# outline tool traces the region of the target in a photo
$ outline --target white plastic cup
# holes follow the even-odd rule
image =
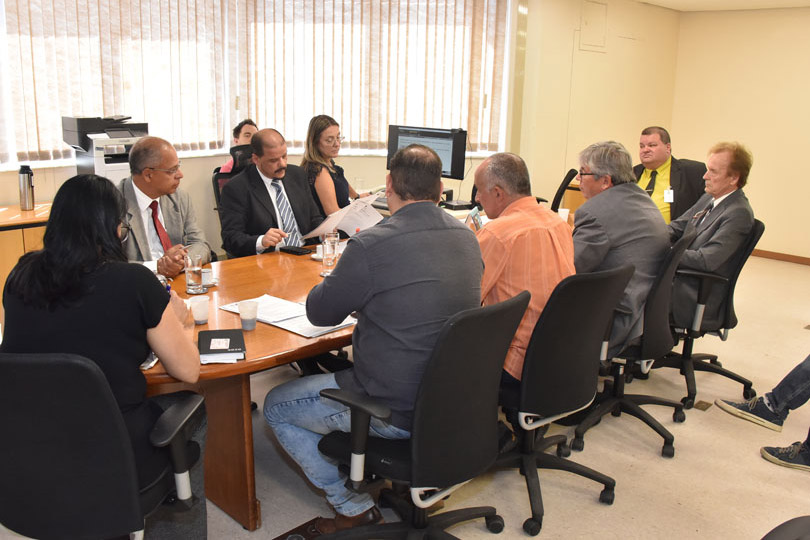
[[[559,208],[557,212],[561,219],[567,223],[568,221],[569,215],[569,211],[571,211],[567,208]]]
[[[258,302],[254,300],[246,300],[239,303],[239,312],[243,331],[244,330],[254,330],[256,326],[258,306]]]
[[[198,296],[191,299],[190,300],[191,309],[195,324],[200,325],[207,324],[209,313],[209,300],[208,296]]]
[[[207,288],[213,284],[213,273],[212,269],[208,268],[203,268],[201,271],[202,281],[202,285]]]

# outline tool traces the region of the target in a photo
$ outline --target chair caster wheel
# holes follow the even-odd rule
[[[685,421],[686,418],[683,410],[676,410],[673,414],[673,421],[677,423],[681,423]]]
[[[570,456],[571,452],[570,448],[564,443],[560,443],[557,447],[557,449],[556,453],[558,457],[565,458]]]
[[[491,533],[498,534],[502,532],[504,528],[504,521],[501,516],[497,514],[493,516],[489,516],[485,517],[486,527]]]
[[[536,520],[533,518],[528,518],[523,524],[523,529],[528,535],[532,536],[536,536],[540,531],[542,527],[542,519]]]
[[[662,449],[661,453],[663,457],[671,458],[674,457],[675,451],[674,446],[671,444],[665,444],[662,448]]]
[[[611,505],[613,504],[615,496],[614,490],[611,488],[604,488],[600,494],[599,501],[604,504]]]
[[[681,403],[683,404],[684,408],[685,409],[689,409],[693,408],[694,404],[694,398],[688,396],[681,399]]]
[[[757,394],[755,390],[751,387],[745,387],[743,390],[743,397],[747,400],[752,398],[756,396]]]
[[[584,446],[584,439],[580,438],[575,437],[575,438],[571,440],[570,447],[572,450],[579,451],[583,450]]]

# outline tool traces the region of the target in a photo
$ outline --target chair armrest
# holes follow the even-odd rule
[[[198,394],[190,394],[164,411],[158,419],[150,434],[150,441],[153,446],[160,447],[164,447],[170,444],[172,440],[177,436],[203,404],[204,398]]]
[[[325,389],[320,392],[321,396],[337,401],[349,407],[353,411],[358,410],[364,412],[370,416],[386,421],[390,419],[391,415],[391,411],[389,407],[381,403],[377,399],[340,389]]]
[[[349,407],[351,411],[351,450],[350,477],[347,483],[348,487],[356,491],[360,491],[365,474],[364,469],[364,463],[371,417],[379,418],[384,421],[390,420],[391,412],[389,407],[370,397],[339,389],[324,389],[319,393],[323,397],[334,400]]]
[[[169,446],[170,457],[175,474],[185,473],[199,458],[199,449],[197,443],[193,443],[195,452],[188,448],[188,443],[197,427],[197,423],[192,421],[196,414],[204,409],[204,398],[198,394],[190,393],[164,411],[158,419],[150,434],[150,443],[156,447],[164,447]]]

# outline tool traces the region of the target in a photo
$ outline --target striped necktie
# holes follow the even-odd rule
[[[280,179],[272,179],[272,185],[275,190],[276,198],[276,203],[280,214],[282,229],[288,235],[284,243],[289,246],[301,246],[302,244],[296,221],[291,207],[282,187]]]

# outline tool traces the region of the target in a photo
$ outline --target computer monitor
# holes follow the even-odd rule
[[[460,129],[440,129],[416,127],[389,125],[387,164],[386,168],[390,169],[390,162],[394,154],[400,149],[412,144],[420,144],[431,148],[437,153],[442,162],[442,177],[463,180],[464,176],[464,164],[467,135],[467,131]]]

